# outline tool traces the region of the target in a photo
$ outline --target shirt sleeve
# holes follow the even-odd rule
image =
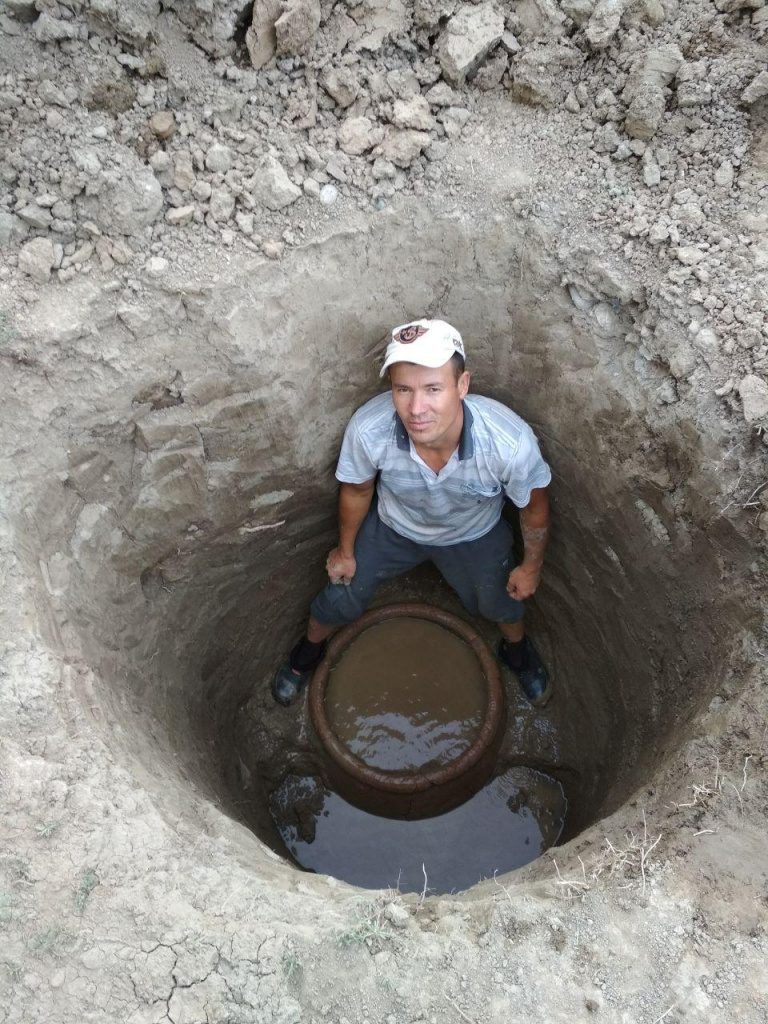
[[[518,450],[506,466],[502,475],[502,482],[506,496],[519,508],[527,507],[533,489],[547,487],[551,481],[551,471],[541,454],[537,440],[531,428],[526,424]]]
[[[377,475],[378,469],[360,434],[356,416],[352,416],[345,431],[335,475],[340,482],[357,484],[369,482]]]

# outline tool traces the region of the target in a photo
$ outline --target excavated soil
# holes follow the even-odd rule
[[[583,160],[561,113],[519,107],[539,79],[514,68],[542,46],[526,3],[506,12],[524,47],[493,50],[500,78],[461,92],[477,123],[467,132],[425,127],[440,154],[376,179],[374,152],[345,161],[344,182],[282,135],[278,147],[308,208],[294,219],[268,205],[255,229],[242,194],[221,153],[190,157],[198,213],[183,223],[167,216],[184,207],[185,193],[150,142],[143,151],[130,131],[167,100],[195,145],[197,120],[249,160],[248,137],[289,114],[301,60],[253,73],[227,50],[242,11],[204,35],[200,5],[130,5],[113,17],[96,6],[13,2],[0,23],[9,60],[1,113],[13,145],[0,249],[2,676],[0,908],[0,1021],[240,1022],[587,1021],[766,1021],[766,879],[764,544],[764,372],[759,159],[747,165],[741,194],[714,149],[722,192],[705,201],[703,149],[667,162],[606,143],[609,98],[591,108],[601,143]],[[569,802],[561,844],[531,864],[452,896],[364,891],[296,867],[269,816],[270,800],[287,778],[313,773],[316,755],[305,708],[281,709],[269,697],[269,678],[299,632],[335,536],[334,460],[348,415],[379,389],[378,364],[389,327],[426,314],[452,321],[466,338],[473,390],[506,402],[533,425],[552,469],[553,536],[530,621],[557,681],[556,699],[536,713],[506,678],[509,715],[498,771],[528,766],[556,777]],[[579,50],[591,93],[657,29],[681,41],[690,68],[665,93],[669,125],[730,139],[730,155],[763,122],[722,115],[758,71],[763,21],[736,8],[706,10],[707,33],[683,38],[695,5],[670,6],[664,30],[630,6],[603,49],[595,40],[611,5],[537,6],[562,28],[560,48]],[[375,92],[374,77],[412,62],[426,91],[436,38],[457,5],[418,7],[416,23],[380,28],[401,6],[389,4],[359,56],[373,120],[396,116]],[[80,102],[77,69],[126,69],[133,92],[114,137],[95,135],[98,160],[64,153],[104,110]],[[696,127],[684,99],[718,67],[715,41],[739,54],[733,78]],[[654,243],[626,189],[635,174],[674,190],[652,215],[684,234]],[[376,600],[428,600],[463,615],[435,574],[419,571],[385,587]],[[241,130],[224,94],[250,77],[275,102]],[[125,146],[157,184],[135,189],[128,207],[150,219],[134,236],[125,227]],[[313,128],[290,122],[311,149],[331,144],[334,102],[320,101]],[[153,48],[164,51],[170,76],[149,95],[141,69]],[[551,75],[562,95],[577,94],[577,64],[561,61]],[[178,92],[181,67],[218,106]],[[91,185],[54,179],[70,158]],[[709,219],[703,245],[684,236],[699,214]],[[67,204],[48,220],[42,181]],[[327,206],[306,179],[339,192]],[[272,198],[286,184],[267,160]],[[68,140],[61,151],[40,142],[48,131]],[[49,90],[61,56],[60,104]],[[151,218],[135,196],[160,197]],[[314,61],[333,51],[321,30]],[[700,191],[681,198],[683,177]],[[24,74],[37,83],[25,102]]]

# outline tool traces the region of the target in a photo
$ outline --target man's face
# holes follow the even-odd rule
[[[389,372],[393,398],[396,410],[413,442],[426,447],[439,447],[461,416],[461,402],[467,393],[469,384],[469,373],[465,371],[457,381],[453,365],[450,361],[437,369],[433,369],[409,363],[399,362],[392,365]]]

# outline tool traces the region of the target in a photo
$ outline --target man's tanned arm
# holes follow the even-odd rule
[[[354,545],[357,534],[369,510],[375,489],[375,478],[362,484],[341,483],[339,501],[339,545],[329,553],[326,566],[331,582],[348,584],[355,575],[356,569],[354,554]]]
[[[544,560],[544,555],[549,533],[549,503],[546,488],[532,489],[529,504],[520,513],[520,521],[524,544],[524,555],[522,563],[511,572],[507,584],[507,591],[515,600],[524,600],[535,592],[539,582]]]

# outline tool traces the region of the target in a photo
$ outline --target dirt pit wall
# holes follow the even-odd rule
[[[666,366],[636,344],[647,306],[641,288],[588,254],[566,267],[555,257],[555,239],[525,220],[432,216],[408,209],[365,228],[335,234],[278,262],[221,266],[203,283],[167,277],[150,261],[142,276],[122,291],[85,284],[43,298],[37,328],[19,343],[15,391],[7,410],[34,408],[19,470],[15,512],[22,553],[38,582],[38,609],[47,643],[78,666],[81,699],[97,709],[103,735],[165,813],[175,819],[211,802],[279,850],[264,809],[271,779],[254,776],[233,744],[236,716],[245,703],[262,714],[262,740],[306,730],[300,712],[289,724],[267,695],[270,676],[299,631],[335,535],[334,463],[344,426],[351,412],[380,388],[377,361],[390,326],[426,314],[454,322],[466,339],[473,389],[505,402],[533,424],[553,469],[553,538],[545,576],[530,615],[556,675],[559,694],[546,730],[522,704],[513,709],[506,755],[561,770],[570,782],[570,836],[620,805],[684,739],[689,721],[715,692],[732,648],[754,617],[747,577],[750,549],[715,505],[722,486],[714,467],[725,429],[697,395],[672,394]],[[240,851],[250,867],[286,884],[295,868],[276,861],[259,841],[243,838]]]

